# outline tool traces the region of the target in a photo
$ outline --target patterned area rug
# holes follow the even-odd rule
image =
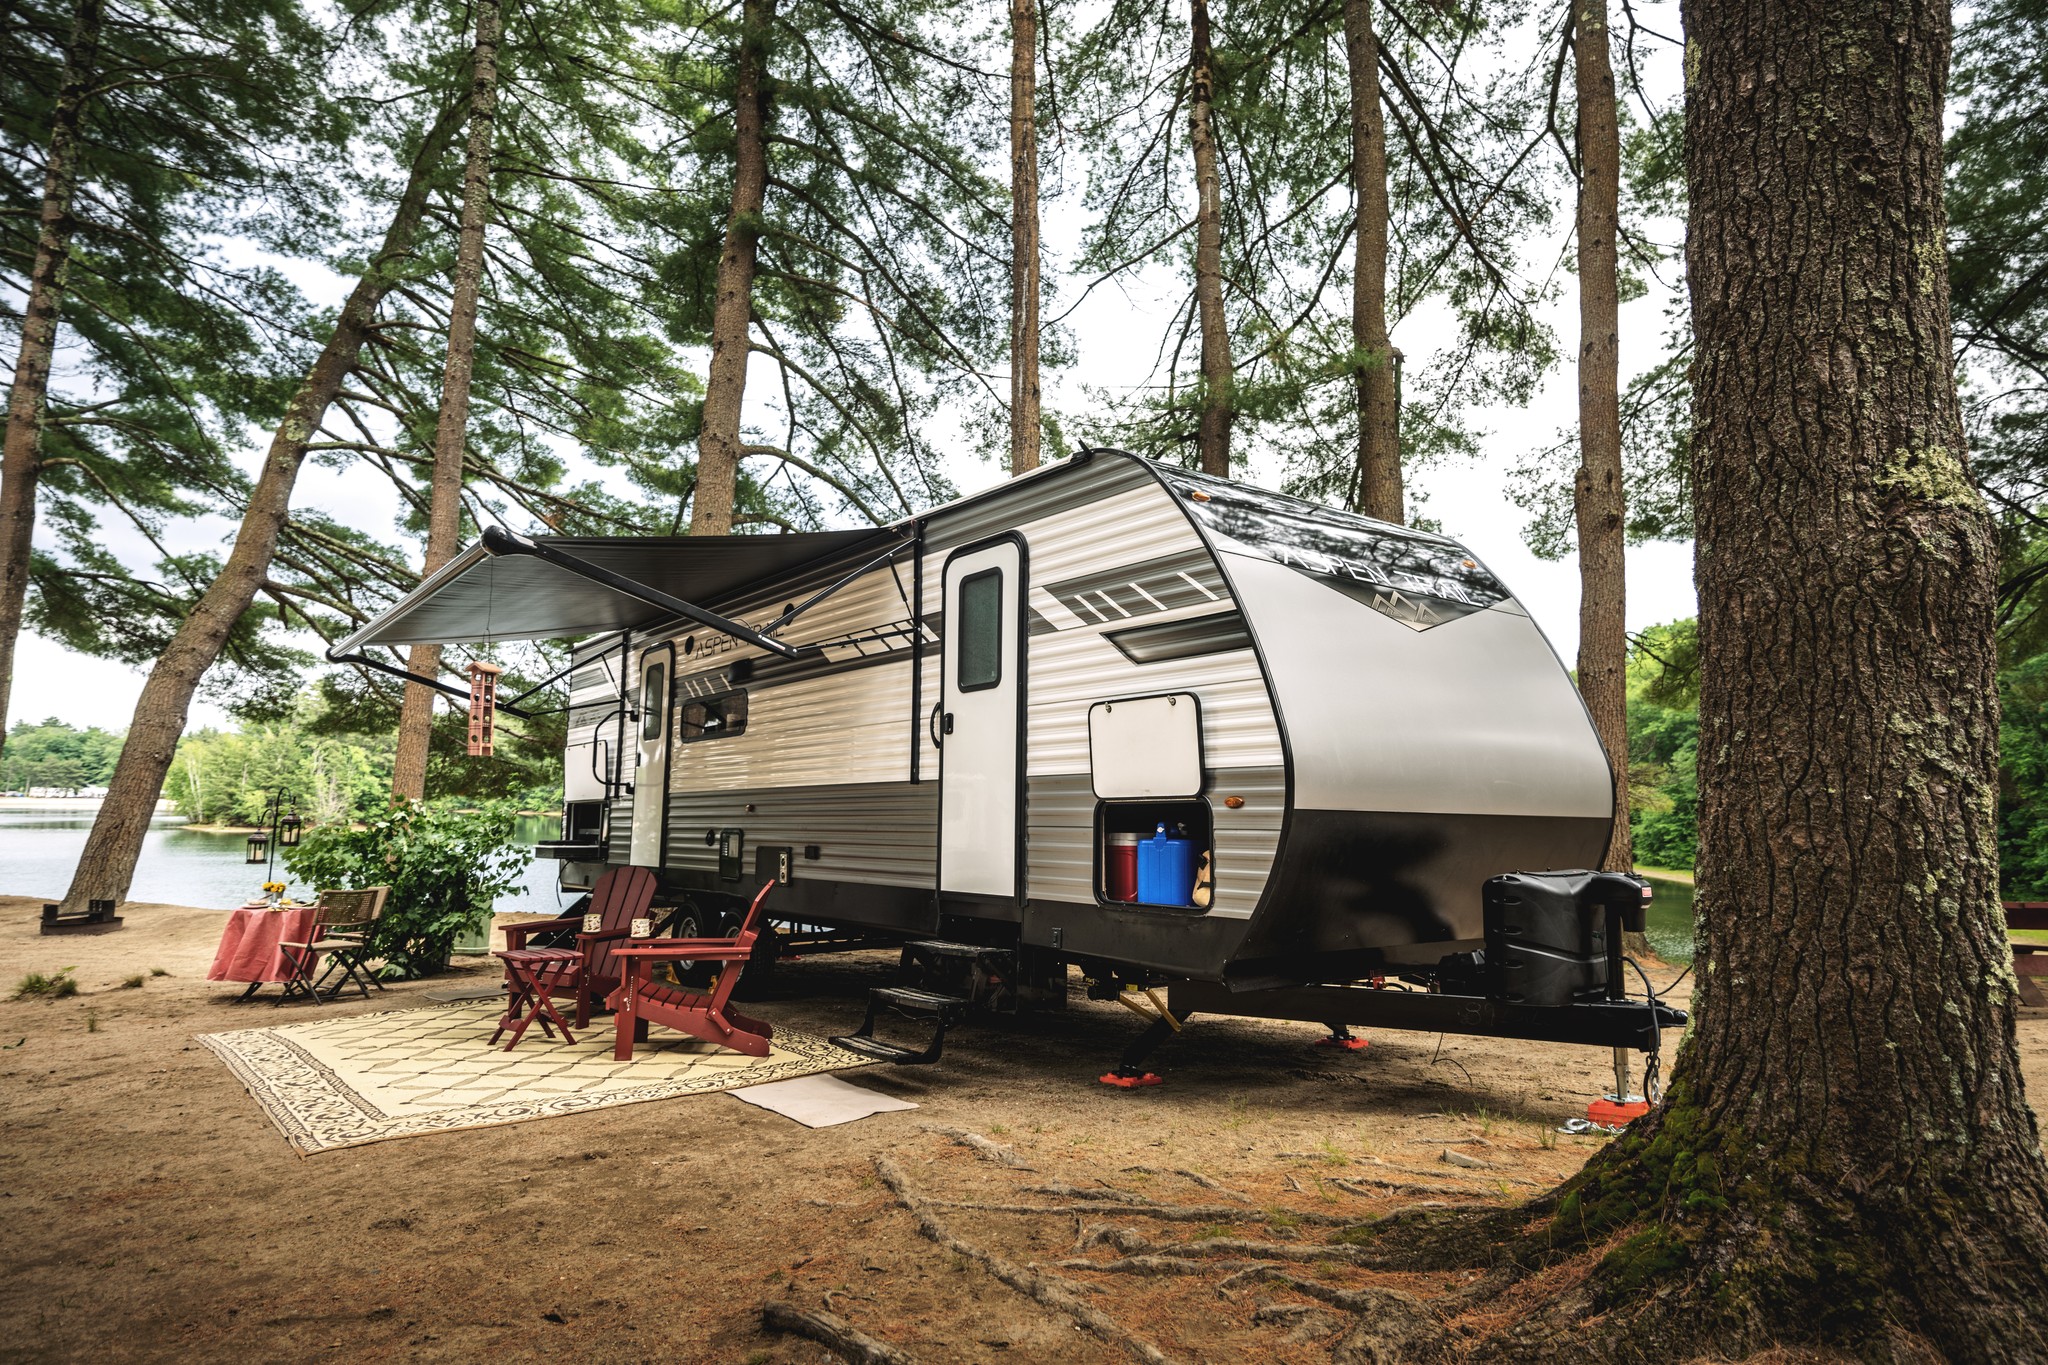
[[[535,1025],[511,1053],[488,1044],[503,1005],[495,1000],[342,1017],[201,1036],[197,1039],[221,1057],[293,1145],[305,1154],[392,1139],[576,1113],[612,1106],[729,1089],[866,1065],[867,1060],[810,1035],[777,1029],[769,1057],[757,1059],[661,1029],[625,1063],[612,1059],[613,1033],[608,1020],[596,1021],[574,1045],[548,1040]]]

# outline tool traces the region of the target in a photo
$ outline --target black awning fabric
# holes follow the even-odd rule
[[[462,553],[380,616],[329,650],[333,658],[375,645],[446,644],[579,637],[653,625],[669,617],[662,610],[527,554],[494,556],[478,545]],[[872,547],[877,552],[899,532],[877,529],[752,536],[615,538],[537,537],[537,541],[688,602],[707,606],[740,589],[799,567]]]

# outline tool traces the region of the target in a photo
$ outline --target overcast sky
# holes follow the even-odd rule
[[[1527,515],[1506,496],[1507,475],[1524,452],[1547,444],[1576,423],[1576,376],[1569,363],[1554,370],[1529,408],[1481,413],[1481,455],[1472,461],[1421,470],[1410,477],[1428,497],[1424,510],[1489,566],[1529,609],[1568,666],[1577,649],[1578,580],[1575,559],[1546,563],[1530,553],[1521,535]],[[1079,385],[1124,388],[1142,383],[1179,294],[1168,280],[1141,278],[1097,291],[1067,320],[1078,348],[1078,364],[1048,382],[1047,405],[1064,410],[1080,408]],[[126,727],[142,683],[142,670],[69,652],[51,641],[25,635],[18,653],[10,722],[54,717],[78,725]],[[1691,544],[1633,546],[1629,551],[1627,625],[1633,631],[1694,613]],[[397,516],[396,498],[384,481],[308,465],[298,481],[295,505],[319,507],[344,522],[386,534]],[[1621,325],[1623,381],[1657,361],[1670,293],[1654,286],[1649,294],[1624,306]],[[1446,338],[1442,318],[1425,314],[1403,324],[1394,335],[1412,375]],[[1072,251],[1079,229],[1078,206],[1071,197],[1047,206],[1048,277]],[[168,538],[174,550],[211,549],[224,553],[235,528],[226,518],[204,517],[180,524]],[[1678,51],[1655,43],[1637,50],[1646,85],[1657,99],[1676,97]],[[303,263],[271,262],[286,268],[310,296],[336,302],[348,284]],[[949,472],[965,493],[989,487],[1003,478],[1002,470],[960,454],[949,461]],[[1568,286],[1547,317],[1567,359],[1577,350],[1576,296]],[[780,427],[766,401],[775,385],[750,382],[750,417],[771,431]],[[1637,5],[1636,12],[1651,28],[1677,33],[1675,5]],[[201,700],[194,704],[191,728],[229,723],[219,706]],[[1274,484],[1279,473],[1251,450],[1246,478]],[[253,476],[268,433],[254,433],[242,460]],[[109,521],[108,542],[126,554],[141,543]],[[1660,224],[1655,235],[1675,242],[1678,225]],[[1531,248],[1531,259],[1543,261],[1559,243]]]

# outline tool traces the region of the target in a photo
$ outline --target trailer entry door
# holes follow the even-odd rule
[[[644,651],[641,656],[637,759],[634,773],[630,862],[636,866],[657,868],[662,865],[669,764],[670,706],[674,645],[662,644]]]
[[[934,718],[940,741],[941,800],[939,890],[1013,898],[1019,894],[1019,829],[1022,675],[1020,614],[1024,567],[1020,544],[1011,539],[954,554],[944,572],[942,701]]]

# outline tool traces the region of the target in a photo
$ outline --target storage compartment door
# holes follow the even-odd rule
[[[658,868],[662,865],[669,769],[670,703],[674,649],[670,643],[645,650],[641,656],[640,679],[640,711],[637,729],[637,755],[633,783],[630,861],[635,866]]]
[[[1088,713],[1093,793],[1101,800],[1193,798],[1202,792],[1201,716],[1198,699],[1189,692],[1097,703]]]
[[[1018,862],[1022,660],[1020,619],[1023,561],[1019,544],[1007,541],[953,555],[944,573],[942,701],[933,718],[940,745],[941,801],[939,889],[1012,898],[1019,893]]]

